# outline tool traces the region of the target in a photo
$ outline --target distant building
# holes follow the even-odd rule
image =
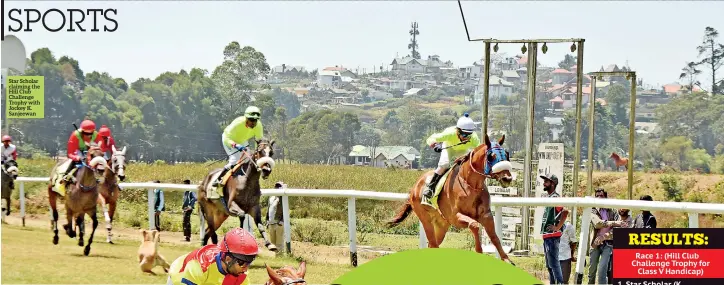
[[[413,162],[415,165],[420,157],[420,154],[418,150],[412,147],[406,146],[384,146],[370,147],[359,145],[355,145],[349,155],[354,165],[366,165],[376,167],[388,167],[409,168],[413,168]]]

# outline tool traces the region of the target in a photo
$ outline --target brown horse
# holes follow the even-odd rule
[[[80,231],[79,236],[78,245],[83,247],[84,243],[83,236],[85,231],[84,218],[86,213],[92,218],[92,230],[87,244],[84,249],[84,255],[89,255],[94,234],[98,224],[96,212],[99,193],[98,188],[99,183],[95,175],[101,171],[97,171],[99,167],[108,168],[107,161],[103,158],[103,154],[98,147],[91,147],[85,155],[83,163],[75,173],[76,183],[72,184],[65,182],[67,189],[64,197],[54,190],[53,179],[57,174],[56,171],[59,166],[73,162],[66,160],[62,161],[55,166],[51,173],[51,182],[47,187],[52,215],[52,228],[54,232],[53,243],[57,245],[59,241],[57,223],[58,222],[57,201],[59,196],[64,198],[67,222],[63,227],[70,238],[75,238],[76,232],[72,222],[75,217],[76,225]]]
[[[609,157],[613,159],[616,166],[616,170],[617,172],[622,165],[624,167],[627,172],[628,168],[628,165],[629,159],[624,157],[625,158],[620,157],[619,155],[614,152],[612,152],[611,156]]]
[[[475,251],[482,254],[480,228],[483,227],[503,260],[513,264],[503,249],[500,241],[495,231],[494,219],[490,209],[490,195],[484,180],[489,177],[498,181],[506,188],[512,181],[511,166],[509,159],[509,153],[500,146],[504,143],[505,135],[498,142],[491,144],[489,137],[485,134],[485,143],[478,146],[466,155],[457,159],[449,171],[448,178],[439,182],[444,184],[438,198],[439,209],[423,206],[420,202],[420,198],[425,187],[426,181],[433,172],[428,172],[420,177],[410,191],[408,200],[388,224],[394,226],[404,221],[412,210],[422,223],[430,248],[438,248],[443,241],[447,232],[451,225],[459,229],[464,228],[470,229],[475,241]]]
[[[117,203],[121,189],[118,184],[118,180],[123,181],[125,178],[125,155],[127,150],[125,146],[120,151],[115,148],[115,146],[112,146],[112,154],[110,160],[110,167],[105,168],[103,172],[103,178],[102,182],[99,186],[99,197],[98,202],[103,210],[106,223],[107,235],[107,242],[113,245],[112,238],[112,224]]]
[[[304,278],[306,271],[306,263],[302,261],[298,269],[294,269],[293,267],[289,266],[285,266],[278,269],[274,271],[269,265],[265,265],[266,267],[269,278],[271,278],[263,285],[305,285],[307,284]]]
[[[223,197],[217,198],[216,188],[212,186],[212,182],[222,169],[212,170],[206,177],[198,188],[198,203],[208,225],[201,245],[206,245],[210,237],[214,244],[218,243],[216,231],[230,215],[238,216],[243,227],[244,223],[245,213],[249,213],[253,218],[257,227],[265,242],[265,246],[272,251],[277,251],[276,247],[271,243],[262,223],[260,202],[261,190],[259,178],[268,179],[274,165],[272,157],[274,140],[260,139],[257,143],[257,148],[251,157],[245,150],[239,162],[240,166],[236,171],[230,170],[231,176],[225,184],[223,190]],[[237,215],[228,210],[226,201],[233,201],[244,213]]]

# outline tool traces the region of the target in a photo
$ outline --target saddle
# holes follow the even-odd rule
[[[62,197],[66,196],[65,195],[68,182],[63,179],[65,175],[63,173],[65,169],[67,169],[72,162],[72,160],[67,160],[56,167],[56,170],[51,179],[53,185],[52,190],[58,194]],[[68,172],[67,176],[68,175],[74,175],[78,168],[74,167]]]
[[[464,155],[463,157],[456,159],[452,167],[448,168],[444,174],[440,178],[434,189],[433,195],[431,199],[431,203],[434,209],[438,209],[438,198],[447,182],[447,180],[453,170],[458,169],[464,160]],[[425,183],[429,183],[433,176],[428,176]]]
[[[224,187],[228,181],[232,176],[236,176],[238,174],[245,175],[241,167],[243,160],[239,160],[233,167],[231,170],[227,171],[222,178],[219,187],[213,187],[212,183],[208,183],[206,191],[208,199],[220,199],[224,197]],[[221,172],[216,172],[218,173],[213,174],[210,181],[215,181],[219,176]]]

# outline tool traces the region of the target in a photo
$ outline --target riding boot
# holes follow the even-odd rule
[[[71,176],[70,173],[75,166],[75,162],[71,162],[71,163],[68,168],[67,168],[63,174],[63,180],[64,180],[71,183],[76,183],[75,178],[72,174]]]
[[[223,169],[216,180],[214,181],[212,185],[213,187],[217,187],[221,186],[221,183],[224,176],[230,169],[230,167],[224,167]]]
[[[423,205],[432,206],[431,200],[434,192],[435,187],[441,177],[441,175],[434,173],[432,178],[428,184],[426,184],[426,187],[422,195],[421,200],[421,204]]]

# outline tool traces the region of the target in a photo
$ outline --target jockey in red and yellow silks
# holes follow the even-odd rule
[[[252,234],[245,230],[237,227],[227,232],[222,241],[217,244],[210,244],[195,250],[178,258],[170,265],[167,285],[249,285],[250,281],[246,273],[250,265],[258,255],[258,246]]]
[[[67,157],[73,161],[63,173],[64,179],[67,181],[73,181],[74,177],[67,175],[74,166],[82,160],[82,152],[86,151],[90,148],[90,144],[93,143],[100,144],[101,140],[95,129],[96,126],[94,122],[90,120],[84,120],[81,124],[80,129],[72,132],[68,140],[67,147]]]

